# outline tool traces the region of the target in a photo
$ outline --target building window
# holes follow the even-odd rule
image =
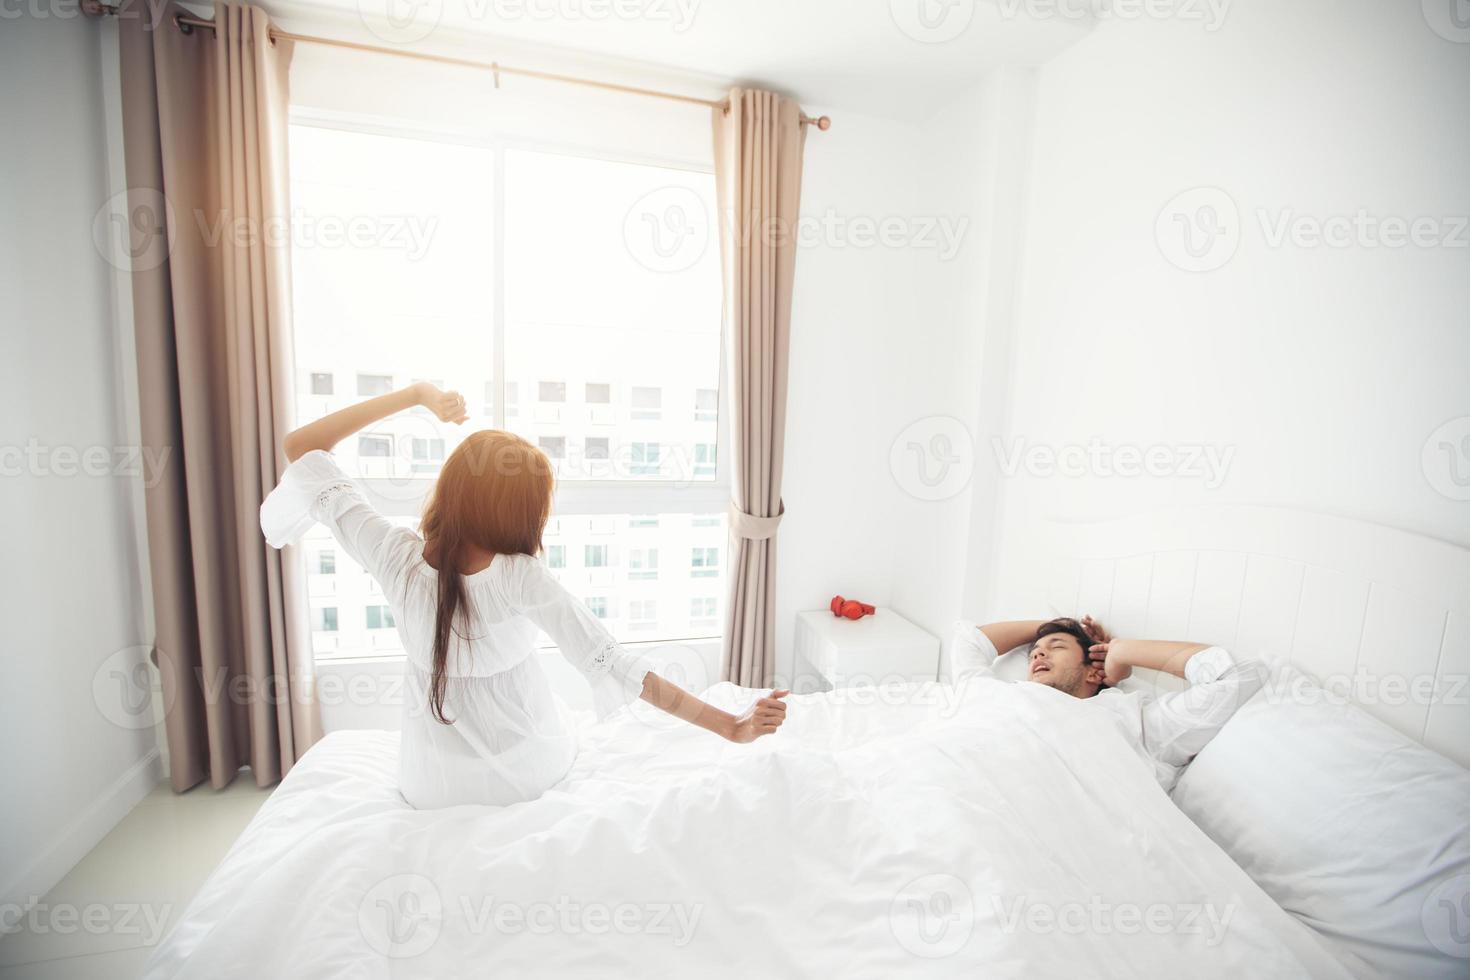
[[[557,545],[549,545],[545,548],[547,564],[550,569],[561,569],[565,568],[565,545],[555,544]]]
[[[705,627],[716,625],[717,619],[717,599],[713,597],[694,597],[690,603],[690,618],[692,626]]]
[[[610,442],[608,437],[587,437],[585,441],[585,458],[590,461],[597,460],[604,461],[610,459]]]
[[[715,577],[719,572],[719,563],[718,548],[710,547],[692,548],[691,567],[691,576],[697,578]]]
[[[584,545],[584,566],[588,568],[598,568],[607,567],[609,563],[609,546],[604,544]]]
[[[538,436],[538,445],[549,458],[556,461],[564,460],[566,455],[566,441],[565,437]]]
[[[611,385],[606,383],[588,383],[585,387],[585,400],[588,404],[599,405],[609,404],[611,400]]]
[[[643,529],[658,528],[660,523],[659,517],[655,515],[638,515],[630,518],[628,526],[634,529]]]
[[[654,580],[658,578],[658,550],[654,548],[634,548],[629,551],[628,560],[629,572],[627,577],[631,580]]]
[[[393,377],[389,375],[358,373],[356,379],[357,395],[364,397],[374,397],[390,393],[393,389]]]
[[[334,550],[327,549],[317,553],[316,572],[319,574],[335,574],[336,570],[336,554]]]
[[[504,386],[505,394],[505,414],[507,418],[519,417],[519,386],[517,382],[506,382]]]
[[[636,387],[632,387],[632,410],[631,415],[632,419],[653,420],[661,418],[662,389],[654,387]]]
[[[390,606],[385,605],[368,605],[365,611],[366,629],[379,629],[392,628],[396,626]]]
[[[634,475],[643,476],[658,476],[660,471],[660,447],[658,443],[634,442],[631,446],[631,471]]]
[[[558,382],[540,381],[537,387],[537,399],[543,403],[564,403],[566,399],[566,382]]]
[[[722,519],[717,515],[696,515],[692,520],[692,527],[716,527],[720,525]]]
[[[336,632],[338,628],[338,611],[336,607],[319,607],[314,610],[315,615],[314,630],[322,632]]]
[[[584,601],[590,612],[597,618],[603,620],[608,619],[608,599],[604,596],[585,597]]]
[[[329,396],[334,394],[334,376],[330,373],[311,373],[310,378],[310,390],[313,395],[325,395]]]
[[[445,457],[445,441],[440,438],[432,438],[412,437],[412,457],[415,462],[431,462],[442,463]]]
[[[695,421],[716,421],[718,406],[718,394],[716,389],[695,389]]]
[[[391,436],[374,434],[360,434],[358,438],[358,456],[364,458],[390,458],[393,454],[393,441]]]
[[[657,600],[633,600],[629,605],[629,615],[630,625],[633,629],[642,630],[650,629],[656,624],[657,616]]]
[[[699,443],[695,445],[694,472],[695,477],[711,477],[715,475],[716,469],[716,446],[712,443]]]

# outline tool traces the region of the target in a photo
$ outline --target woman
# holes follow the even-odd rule
[[[287,434],[283,446],[290,465],[261,508],[261,524],[272,547],[292,543],[316,521],[328,526],[343,549],[374,577],[391,607],[407,654],[407,688],[399,766],[400,788],[413,807],[430,808],[469,803],[508,804],[537,797],[567,774],[577,750],[568,711],[552,691],[534,653],[540,629],[589,680],[600,716],[638,697],[677,717],[739,743],[776,731],[785,717],[784,691],[774,691],[738,717],[713,707],[658,676],[617,644],[598,619],[559,584],[537,556],[551,507],[553,483],[549,461],[538,449],[511,433],[484,430],[470,435],[447,459],[426,506],[419,534],[395,525],[376,512],[328,454],[339,441],[402,410],[423,405],[444,422],[463,423],[467,418],[463,397],[423,382],[338,411]]]

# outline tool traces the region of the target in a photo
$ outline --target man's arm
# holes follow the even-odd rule
[[[998,654],[1003,654],[1021,645],[1031,643],[1036,637],[1037,630],[1044,624],[1044,620],[1028,620],[1026,621],[1009,621],[986,624],[977,628],[993,643]]]
[[[1129,677],[1135,667],[1157,670],[1182,678],[1186,677],[1186,665],[1197,653],[1210,648],[1207,644],[1168,640],[1112,639],[1094,644],[1089,651],[1090,658],[1095,662],[1100,658],[1104,660],[1105,680],[1110,687]]]

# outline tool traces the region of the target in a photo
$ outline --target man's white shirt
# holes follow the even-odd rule
[[[1228,651],[1220,647],[1210,647],[1189,658],[1184,669],[1187,689],[1156,694],[1107,688],[1086,702],[1113,713],[1135,750],[1153,766],[1156,778],[1166,791],[1171,790],[1183,768],[1204,748],[1236,711],[1264,685],[1265,671],[1258,662],[1236,663]],[[995,679],[994,666],[999,651],[975,623],[961,621],[955,625],[950,652],[950,682],[959,685],[976,678]]]

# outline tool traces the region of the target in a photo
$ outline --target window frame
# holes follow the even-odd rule
[[[492,381],[495,397],[490,417],[495,428],[507,429],[506,398],[505,225],[506,153],[520,151],[556,154],[605,162],[650,166],[712,176],[712,164],[665,155],[637,153],[556,139],[537,139],[505,135],[480,135],[452,128],[349,111],[290,106],[288,125],[483,148],[492,151],[495,210],[492,220],[494,266],[492,278]],[[556,480],[552,514],[579,516],[634,514],[723,514],[731,507],[730,435],[726,393],[727,351],[722,307],[716,380],[716,468],[713,480],[682,479],[608,480]],[[395,517],[419,517],[435,476],[409,478],[359,477],[358,482],[382,514]],[[415,486],[417,493],[405,493],[405,482]]]

